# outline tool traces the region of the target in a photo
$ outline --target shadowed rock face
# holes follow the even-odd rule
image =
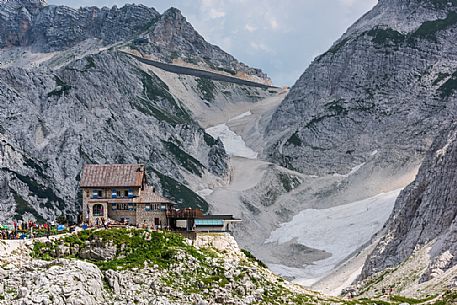
[[[380,1],[377,6],[358,21],[324,54],[316,58],[292,88],[285,100],[276,111],[268,128],[270,140],[265,156],[274,162],[308,174],[347,173],[355,166],[367,161],[375,150],[381,156],[386,164],[397,164],[401,166],[417,162],[423,157],[437,132],[448,124],[456,114],[455,80],[457,73],[457,53],[454,46],[457,39],[457,7],[454,1],[391,1]]]
[[[377,247],[369,257],[363,269],[362,277],[366,277],[389,267],[393,267],[405,261],[414,251],[432,242],[430,254],[432,259],[428,269],[422,276],[422,280],[429,280],[438,269],[445,271],[457,263],[457,175],[455,171],[457,164],[457,125],[453,124],[449,130],[440,134],[428,152],[415,181],[402,192],[396,202],[394,211],[387,224],[387,231]]]

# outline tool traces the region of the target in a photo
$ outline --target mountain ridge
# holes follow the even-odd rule
[[[5,1],[0,6],[0,100],[2,104],[0,118],[0,132],[5,141],[0,152],[3,161],[0,176],[2,191],[0,221],[35,218],[39,221],[51,221],[62,214],[75,221],[80,203],[80,193],[77,186],[82,163],[144,163],[151,182],[157,185],[157,189],[183,207],[193,207],[208,211],[209,205],[197,192],[202,185],[223,183],[229,173],[229,160],[221,141],[213,138],[205,132],[195,118],[195,113],[241,101],[254,102],[270,93],[264,89],[185,76],[175,77],[173,85],[186,86],[186,93],[178,97],[161,78],[162,73],[121,52],[133,48],[165,62],[169,59],[170,47],[182,53],[198,51],[198,64],[229,69],[240,69],[246,74],[253,73],[259,80],[265,76],[258,70],[242,64],[219,48],[208,43],[198,34],[177,9],[170,9],[161,15],[155,9],[144,6],[128,5],[121,8],[86,8],[76,9],[60,6],[48,6],[44,1]],[[165,37],[168,30],[173,30],[173,37]],[[155,48],[158,41],[162,43],[162,48]],[[204,55],[215,59],[204,61]],[[141,40],[145,33],[149,36]]]
[[[49,5],[41,1],[16,0],[2,3],[3,12],[0,18],[0,48],[29,47],[33,53],[46,53],[62,51],[78,46],[88,39],[96,39],[100,48],[109,47],[118,44],[124,44],[127,48],[139,51],[141,54],[151,56],[155,59],[168,63],[178,59],[191,64],[195,64],[226,73],[241,73],[271,83],[271,79],[259,69],[252,68],[240,62],[220,48],[205,41],[185,18],[177,8],[171,8],[161,14],[154,9],[143,5],[127,4],[120,8],[115,5],[111,8],[83,7],[76,9],[64,6]],[[93,49],[97,51],[95,43]]]

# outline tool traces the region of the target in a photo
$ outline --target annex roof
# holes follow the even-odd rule
[[[105,187],[141,187],[145,176],[144,165],[140,164],[86,164],[83,168],[80,183],[80,187],[84,188],[86,187],[90,188]]]

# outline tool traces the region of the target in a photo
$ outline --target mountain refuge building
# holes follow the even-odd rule
[[[242,220],[236,219],[231,215],[204,215],[199,209],[184,209],[178,210],[175,203],[157,193],[155,187],[148,184],[144,165],[140,164],[86,164],[83,168],[80,183],[83,201],[82,212],[82,221],[90,226],[99,226],[108,223],[113,224],[115,223],[134,226],[143,226],[181,231],[210,232],[222,232],[229,231],[232,224]]]
[[[124,224],[134,225],[138,226],[142,225],[160,227],[164,227],[169,226],[166,217],[166,211],[171,210],[174,205],[174,203],[156,193],[155,188],[147,184],[144,165],[136,164],[95,165],[91,164],[84,166],[80,182],[80,186],[83,194],[83,221],[90,225],[101,225],[108,221],[112,221]]]

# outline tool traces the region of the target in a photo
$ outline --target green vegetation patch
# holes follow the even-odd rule
[[[455,303],[457,300],[457,291],[453,290],[455,291],[450,290],[452,291],[447,291],[442,297],[441,299],[434,302],[431,304],[438,305],[444,305],[455,304]]]
[[[163,174],[156,170],[151,167],[148,167],[148,170],[152,171],[159,177],[161,185],[163,189],[165,196],[171,199],[178,204],[178,208],[200,208],[205,214],[208,210],[208,203],[201,197],[197,194],[181,183],[170,177]]]
[[[170,152],[174,155],[176,160],[187,170],[192,173],[202,177],[203,171],[204,166],[201,163],[201,162],[196,159],[177,146],[177,145],[169,141],[162,141],[162,142],[165,146],[169,152]]]
[[[72,86],[68,84],[61,79],[60,80],[59,76],[56,75],[54,76],[57,88],[47,94],[49,98],[50,97],[55,96],[60,97],[63,95],[67,94],[72,88]]]
[[[298,131],[297,131],[286,141],[287,145],[301,146],[302,145],[302,141],[299,136],[298,133]]]
[[[437,77],[432,84],[434,86],[440,83],[448,77],[450,75],[447,73],[443,73],[439,72],[437,76]]]
[[[204,140],[207,145],[211,147],[217,144],[217,141],[210,135],[203,130],[203,134]]]
[[[186,124],[190,124],[194,122],[190,114],[180,105],[177,102],[174,98],[169,92],[169,87],[162,81],[158,77],[153,77],[147,73],[141,70],[138,70],[139,75],[140,75],[144,90],[144,94],[149,101],[161,101],[166,103],[166,109],[162,109],[165,107],[160,107],[155,106],[151,103],[149,103],[149,106],[143,109],[149,109],[150,114],[154,115],[159,112],[163,115],[170,118],[175,118],[179,123]],[[148,114],[148,111],[144,112]]]
[[[451,6],[456,6],[457,4],[457,0],[423,0],[424,2],[431,3],[434,7],[438,9],[442,9],[448,7],[449,4],[453,5]]]
[[[425,38],[431,40],[436,40],[436,34],[441,31],[445,30],[451,27],[457,23],[457,12],[450,11],[445,19],[440,19],[432,21],[427,21],[422,24],[412,35],[413,38]]]
[[[264,263],[253,255],[252,253],[247,250],[243,249],[240,250],[245,254],[245,255],[251,262],[255,263],[261,267],[266,268],[268,268],[265,263]]]
[[[130,100],[130,105],[134,108],[143,113],[154,117],[160,121],[166,122],[173,125],[184,123],[182,120],[177,117],[158,107],[152,102],[148,100],[141,97],[138,97],[131,101]]]
[[[108,230],[89,230],[70,235],[58,240],[43,242],[35,241],[32,253],[32,257],[46,260],[50,260],[62,256],[57,249],[62,246],[78,249],[74,255],[64,255],[63,257],[82,259],[79,253],[94,241],[98,244],[103,245],[115,245],[117,250],[115,257],[110,260],[88,260],[95,264],[102,270],[112,269],[117,270],[121,269],[142,268],[145,262],[156,264],[162,268],[166,268],[176,261],[175,256],[180,249],[199,260],[204,259],[204,254],[198,252],[196,248],[189,246],[181,235],[169,232],[146,232],[145,230],[133,229],[112,229]]]
[[[234,76],[238,73],[234,70],[222,67],[218,67],[217,70],[225,72],[230,74]]]
[[[336,115],[344,115],[348,113],[348,109],[345,108],[343,102],[344,104],[344,99],[338,99],[338,100],[330,102],[325,105],[329,111],[333,112]]]
[[[452,96],[457,89],[457,71],[451,75],[451,76],[444,84],[439,87],[438,92],[440,93],[440,97],[442,98],[446,98]]]
[[[96,68],[96,66],[94,58],[90,56],[89,56],[85,57],[86,62],[85,69],[86,70],[88,70],[92,68]]]
[[[45,177],[44,168],[45,166],[40,165],[32,159],[25,156],[24,155],[25,162],[24,160],[24,165],[30,168],[34,169],[37,174],[42,177]]]
[[[177,52],[176,51],[172,51],[170,54],[170,62],[171,62],[176,59],[180,58],[180,54]]]
[[[392,295],[391,297],[390,295],[390,300],[401,303],[416,304],[422,304],[435,298],[435,296],[433,296],[423,299],[415,299],[402,296],[398,295]]]
[[[345,38],[330,48],[324,55],[331,54],[335,54],[344,46],[348,43],[349,39],[350,38]]]
[[[215,87],[214,83],[211,80],[203,78],[198,78],[197,81],[197,87],[200,92],[202,95],[201,97],[209,102],[214,101],[215,97],[214,93]]]
[[[281,172],[280,174],[279,172],[279,178],[284,189],[288,192],[292,191],[294,189],[299,185],[301,184],[301,183],[300,179],[294,176],[289,175]]]
[[[372,37],[372,41],[377,44],[380,45],[384,46],[390,44],[400,44],[404,42],[406,38],[406,36],[397,31],[390,28],[383,29],[381,28],[376,28],[367,32],[368,36]]]

